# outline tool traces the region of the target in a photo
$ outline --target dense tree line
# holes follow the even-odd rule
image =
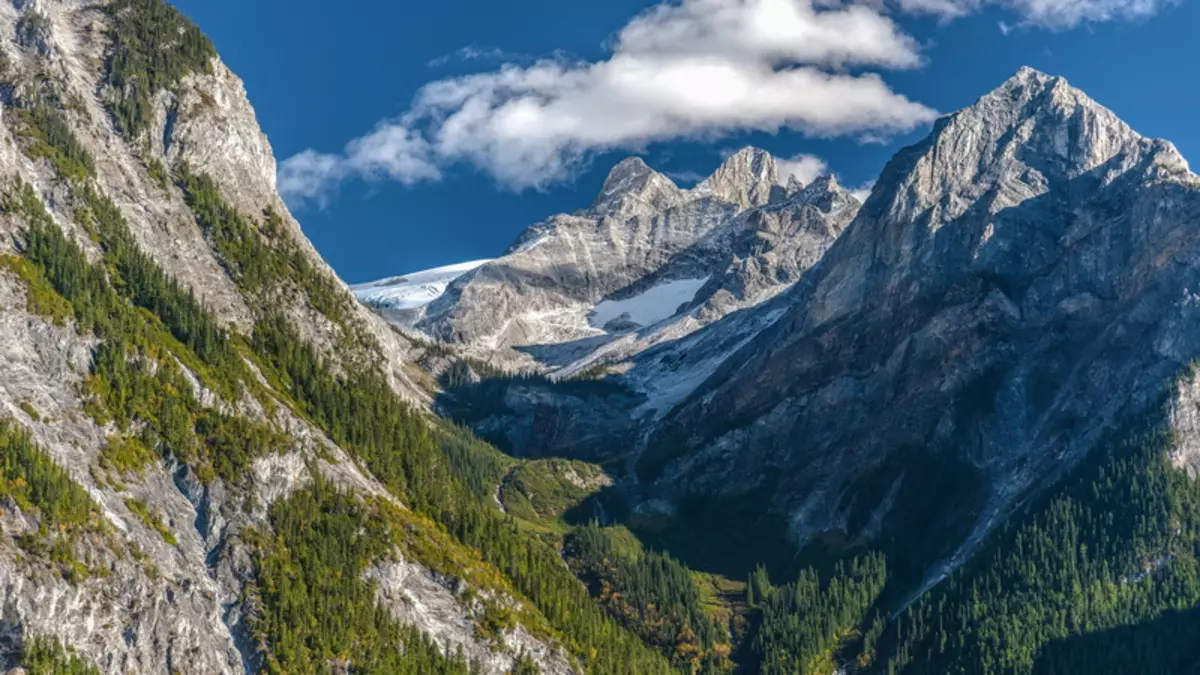
[[[0,420],[0,496],[10,497],[18,507],[40,517],[43,527],[48,531],[70,531],[88,526],[96,514],[96,506],[84,489],[80,486],[40,448],[36,446],[28,432],[14,427],[8,422]]]
[[[748,584],[748,602],[761,610],[758,629],[752,643],[752,650],[761,672],[767,675],[814,674],[834,671],[836,653],[846,641],[859,635],[887,582],[888,575],[884,557],[879,554],[869,554],[838,564],[824,581],[814,568],[803,569],[794,583],[773,588],[760,567]],[[874,649],[874,642],[882,628],[882,619],[876,614],[860,649],[866,658],[860,659],[860,665],[868,665]]]
[[[40,448],[36,446],[27,432],[13,427],[8,422],[0,421],[0,497],[5,498],[35,520],[38,526],[37,532],[24,532],[15,541],[26,553],[52,565],[68,581],[76,583],[88,577],[92,570],[76,557],[76,543],[80,537],[99,531],[103,528],[98,509],[86,491],[80,486]],[[0,509],[5,507],[0,499]]]
[[[590,586],[593,594],[610,613],[646,642],[663,652],[678,669],[695,673],[726,673],[732,670],[730,635],[707,612],[695,580],[690,570],[667,554],[654,551],[636,552],[627,550],[615,542],[609,531],[593,522],[578,528],[566,537],[565,556],[573,571]]]
[[[93,228],[104,250],[106,260],[114,267],[124,295],[135,305],[146,309],[158,317],[173,336],[192,350],[203,362],[217,369],[232,368],[237,372],[239,359],[232,349],[227,333],[206,310],[191,291],[165,272],[139,247],[118,207],[90,185],[79,190],[86,210],[76,211],[85,226]]]
[[[1173,612],[1188,611],[1200,604],[1200,484],[1170,464],[1167,451],[1172,439],[1150,425],[1092,458],[1054,494],[1002,532],[966,566],[899,617],[885,638],[890,650],[888,673],[1119,673],[1121,663],[1137,662],[1136,672],[1169,672],[1180,663],[1194,662],[1198,652],[1190,641],[1164,641],[1166,631],[1119,629],[1162,622]],[[1168,622],[1179,635],[1184,626]]]
[[[50,162],[57,172],[65,178],[72,181],[82,181],[94,175],[95,167],[93,158],[83,145],[76,139],[62,113],[44,103],[40,103],[16,111],[27,153],[33,158],[44,158]]]
[[[111,421],[147,447],[193,465],[206,481],[218,477],[237,483],[252,459],[286,447],[286,438],[263,425],[201,406],[178,363],[187,364],[217,391],[231,398],[242,393],[247,371],[226,334],[198,301],[135,247],[125,224],[108,201],[93,195],[86,199],[104,250],[104,263],[91,264],[82,250],[50,218],[33,190],[27,186],[5,200],[5,210],[25,218],[24,256],[70,306],[80,330],[94,332],[101,341],[94,354],[86,386],[91,398],[88,410],[101,421]],[[122,472],[140,468],[125,463]]]

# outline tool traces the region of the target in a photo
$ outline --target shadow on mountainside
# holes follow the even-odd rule
[[[1183,611],[1167,611],[1154,620],[1107,630],[1084,634],[1052,642],[1043,647],[1034,664],[1033,675],[1130,675],[1194,675],[1200,672],[1200,606]]]
[[[885,195],[876,194],[827,255],[782,301],[801,308],[838,269],[861,264],[863,245],[874,259],[889,240],[928,238],[903,270],[883,263],[869,265],[862,308],[820,325],[798,308],[736,353],[657,428],[637,466],[640,482],[627,476],[644,429],[629,415],[639,398],[612,379],[555,383],[541,378],[506,378],[448,391],[437,401],[441,409],[515,456],[582,459],[603,465],[625,479],[567,514],[575,523],[594,518],[627,525],[653,547],[666,550],[694,569],[740,579],[761,562],[784,580],[801,565],[839,560],[871,548],[885,549],[891,570],[907,592],[940,569],[960,565],[995,526],[1059,481],[1176,375],[1182,363],[1147,348],[1172,317],[1135,310],[1140,305],[1170,307],[1190,277],[1174,271],[1170,257],[1148,257],[1139,238],[1158,234],[1157,248],[1183,256],[1195,247],[1194,229],[1171,226],[1196,209],[1187,189],[1166,182],[1140,186],[1136,172],[1097,192],[1106,165],[1086,175],[1060,181],[1048,193],[990,215],[991,192],[953,222],[884,223]],[[827,488],[828,496],[807,532],[812,542],[799,554],[788,541],[794,519],[811,495]],[[1133,187],[1145,192],[1138,204],[1155,204],[1155,214],[1122,212],[1120,196]],[[746,440],[714,453],[713,441],[736,433]],[[767,413],[782,409],[769,427],[759,423]],[[1184,360],[1199,344],[1180,344]],[[1185,336],[1190,314],[1177,325]],[[1151,218],[1169,224],[1154,231]]]

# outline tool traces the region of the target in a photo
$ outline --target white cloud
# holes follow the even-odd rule
[[[384,123],[371,133],[348,144],[343,155],[322,154],[308,149],[282,162],[278,172],[278,189],[285,199],[294,204],[314,202],[324,206],[331,192],[347,178],[358,177],[374,180],[388,179],[408,185],[425,180],[441,179],[441,171],[435,163],[428,142],[401,124]]]
[[[667,171],[665,175],[680,185],[693,185],[705,180],[708,176],[696,171],[687,170],[685,171]]]
[[[408,182],[439,178],[442,167],[457,163],[472,164],[513,189],[540,187],[571,177],[594,153],[619,149],[637,151],[654,142],[682,138],[713,138],[736,131],[798,131],[817,136],[877,137],[909,130],[934,118],[936,111],[893,92],[876,70],[918,67],[922,61],[918,44],[881,11],[862,5],[793,0],[683,0],[663,3],[632,19],[614,38],[611,56],[596,62],[572,61],[559,57],[431,83],[419,92],[410,110],[332,156],[306,151],[282,164],[280,186],[291,200],[317,199],[338,182],[354,177]]]
[[[1148,18],[1169,5],[1176,4],[1179,0],[896,0],[897,4],[903,11],[936,15],[946,19],[957,18],[977,11],[987,5],[1000,6],[1017,14],[1021,19],[1016,25],[1000,22],[1001,31],[1006,35],[1014,28],[1021,25],[1053,29],[1070,29],[1086,23],[1097,23],[1124,20],[1138,20]]]
[[[851,189],[850,192],[859,202],[865,203],[866,200],[870,195],[874,187],[875,181],[871,180],[856,188]]]
[[[789,177],[794,176],[800,183],[807,185],[821,175],[829,173],[829,168],[826,162],[820,157],[809,154],[799,154],[789,158],[776,160],[779,179],[782,184],[787,184]]]
[[[1174,4],[1174,0],[1007,0],[1008,4],[1022,16],[1026,22],[1039,26],[1062,29],[1075,27],[1083,23],[1123,20],[1136,20],[1148,18],[1170,4]]]

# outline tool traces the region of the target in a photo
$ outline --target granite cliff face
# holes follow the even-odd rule
[[[25,495],[29,467],[0,466],[0,670],[15,665],[31,641],[49,639],[105,673],[241,673],[258,671],[271,649],[254,627],[263,610],[258,581],[261,534],[270,532],[272,507],[321,476],[358,498],[405,506],[293,401],[279,380],[268,382],[264,362],[251,359],[250,334],[270,310],[283,317],[298,340],[343,373],[373,363],[397,396],[420,406],[430,401],[427,377],[409,362],[413,346],[352,297],[307,241],[275,191],[275,160],[239,81],[183,19],[158,0],[42,0],[0,4],[0,178],[4,191],[0,235],[0,436],[28,439],[92,504],[85,534],[55,535],[46,494]],[[577,666],[551,637],[536,637],[517,622],[484,638],[478,627],[491,604],[529,607],[509,586],[481,588],[401,547],[363,576],[402,625],[415,626],[449,654],[459,653],[489,674],[507,672],[523,654],[546,672],[571,673]],[[134,409],[127,424],[106,391],[138,401],[137,382],[153,383],[165,367],[181,378],[158,393],[188,410],[182,440],[205,445],[219,432],[203,425],[212,420],[286,441],[232,472],[215,463],[188,461],[182,446],[163,442],[166,410]],[[39,227],[45,240],[71,242],[83,252],[76,266],[48,280],[31,243]],[[243,340],[238,359],[213,372],[201,344],[221,348],[233,342],[204,342],[190,330],[209,321]],[[102,353],[131,339],[121,360],[139,373],[116,389],[103,388]],[[106,325],[114,315],[88,314],[98,298],[128,298],[120,329]],[[89,263],[105,271],[76,297],[60,298]],[[173,311],[191,306],[169,284],[174,283],[198,300],[199,324],[189,324]],[[157,50],[174,70],[144,71],[147,49]],[[258,258],[230,245],[229,227],[244,227],[239,236]],[[253,276],[253,265],[273,265],[287,273]],[[120,450],[147,446],[134,465]],[[230,390],[213,386],[247,372]],[[175,307],[153,298],[171,292]],[[160,337],[165,329],[185,343]]]

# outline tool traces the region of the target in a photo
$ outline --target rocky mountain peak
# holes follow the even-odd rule
[[[826,173],[819,176],[811,183],[796,190],[789,189],[788,203],[807,204],[814,206],[824,212],[829,213],[842,210],[851,206],[856,207],[860,205],[858,200],[847,190],[841,186],[833,174]]]
[[[678,202],[682,192],[670,179],[649,167],[640,157],[630,157],[620,162],[611,170],[593,207],[593,211],[603,215],[638,207],[648,208],[653,211],[661,211]]]
[[[937,121],[933,133],[924,141],[900,153],[881,174],[881,192],[891,195],[890,220],[910,223],[923,213],[943,222],[953,221],[982,199],[993,212],[1010,207],[1088,175],[1102,185],[1134,167],[1148,157],[1171,172],[1186,171],[1186,164],[1170,144],[1142,137],[1110,111],[1060,77],[1051,76],[1029,68],[1024,68],[970,106]]]
[[[1057,164],[1056,168],[1073,175],[1092,170],[1119,154],[1140,144],[1144,139],[1113,113],[1070,84],[1065,78],[1049,75],[1024,66],[1013,76],[969,107],[954,115],[939,137],[944,138],[951,134],[965,141],[974,141],[969,149],[976,155],[998,153],[1027,161],[1043,159]],[[1014,152],[1020,146],[1022,153]]]
[[[780,184],[778,166],[775,158],[765,151],[754,147],[747,147],[732,155],[711,176],[696,187],[695,192],[712,196],[737,205],[744,209],[765,205],[781,196],[783,189]]]

